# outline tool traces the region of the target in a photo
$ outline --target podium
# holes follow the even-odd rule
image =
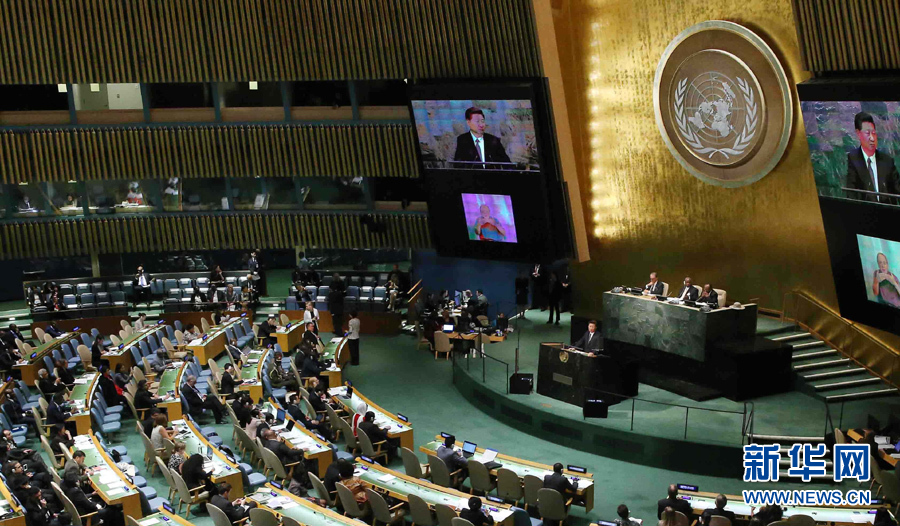
[[[638,391],[637,368],[634,364],[621,361],[606,355],[591,356],[587,353],[575,350],[565,350],[562,343],[541,343],[539,353],[537,393],[542,395],[582,407],[588,390],[592,397],[608,397],[610,403],[616,403],[627,397],[636,396]]]

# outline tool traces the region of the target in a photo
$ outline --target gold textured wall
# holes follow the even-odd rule
[[[791,141],[781,162],[763,180],[743,188],[727,189],[704,184],[686,172],[668,151],[656,126],[652,98],[654,73],[664,48],[682,29],[709,19],[729,20],[749,27],[766,40],[780,58],[792,86],[809,76],[802,69],[791,0],[722,0],[714,3],[700,0],[566,0],[555,4],[555,24],[566,85],[592,260],[574,266],[576,313],[600,315],[602,291],[619,284],[642,285],[654,269],[675,291],[685,275],[728,291],[729,302],[760,298],[760,306],[781,309],[783,293],[801,287],[826,304],[836,308],[836,298],[803,125],[797,110]]]

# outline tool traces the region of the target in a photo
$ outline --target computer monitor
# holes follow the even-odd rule
[[[455,329],[453,324],[444,324],[442,328],[442,331],[446,333],[450,333],[454,332]]]
[[[459,305],[461,301],[461,291],[457,290],[455,290],[453,300],[454,298],[454,304]]]
[[[293,420],[289,420],[287,423],[286,427],[286,431],[289,432],[293,429],[295,425],[295,421]]]
[[[463,448],[462,448],[465,453],[474,454],[476,450],[477,445],[474,443],[468,441],[464,441],[463,446]]]
[[[278,409],[276,415],[276,422],[283,422],[285,419],[285,411],[282,409]]]
[[[211,459],[213,455],[213,453],[212,446],[207,446],[207,448],[206,455],[208,459]]]

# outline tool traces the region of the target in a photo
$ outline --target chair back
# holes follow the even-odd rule
[[[893,470],[881,470],[882,487],[883,493],[885,498],[894,502],[900,502],[900,481]],[[877,463],[875,462],[871,462],[871,466]]]
[[[359,444],[357,438],[353,434],[351,426],[343,419],[339,417],[338,418],[335,412],[335,420],[330,421],[333,429],[336,421],[338,428],[344,436],[347,447],[352,451],[359,449]]]
[[[48,343],[52,342],[54,338],[48,333],[45,333],[41,339],[44,343]],[[40,330],[39,327],[38,330]]]
[[[290,324],[290,317],[283,313],[280,316],[281,326],[286,326],[289,322]]]
[[[327,507],[334,507],[335,500],[328,491],[323,482],[313,473],[309,473],[309,477],[311,481],[313,488],[320,498],[326,501]]]
[[[35,327],[33,332],[38,340],[43,341],[44,335],[46,334],[44,330],[43,329],[39,327]]]
[[[282,526],[302,526],[299,522],[292,518],[286,516],[282,516]]]
[[[400,450],[405,472],[409,476],[421,479],[423,476],[420,463],[417,457],[413,451],[405,447],[401,447],[401,450]]]
[[[201,318],[201,329],[203,333],[208,333],[210,329],[210,325],[206,318]]]
[[[524,475],[524,500],[526,505],[538,506],[538,490],[543,489],[543,481],[539,478],[533,475]]]
[[[175,488],[174,480],[172,476],[171,472],[166,464],[162,459],[157,457],[155,460],[166,481],[168,486],[172,488]]]
[[[484,464],[473,459],[469,459],[467,463],[469,474],[469,481],[471,486],[475,491],[482,492],[489,492],[493,489],[494,485],[491,480],[490,474]]]
[[[687,516],[683,513],[679,511],[675,510],[676,521],[675,524],[677,526],[690,526],[690,521]]]
[[[83,344],[79,344],[76,349],[82,362],[87,370],[91,366],[91,352],[89,348]]]
[[[139,433],[140,436],[145,449],[145,455],[148,460],[148,465],[154,463],[157,458],[157,453],[150,440],[144,433]]]
[[[846,444],[847,440],[845,434],[838,428],[834,428],[835,445],[836,444]]]
[[[545,520],[558,521],[564,521],[567,516],[567,512],[562,495],[556,490],[548,488],[542,488],[538,490],[538,508],[541,518]]]
[[[442,353],[448,353],[452,351],[452,345],[447,334],[442,332],[435,332],[434,336],[435,342],[435,351]]]
[[[260,508],[254,508],[250,510],[250,521],[253,526],[279,526],[279,522],[274,513],[266,509]]]
[[[444,461],[435,455],[428,455],[428,463],[430,467],[430,471],[432,476],[432,481],[436,484],[446,487],[451,487],[452,485],[449,469]]]
[[[429,508],[427,503],[420,497],[414,494],[408,494],[408,500],[412,522],[419,526],[435,526],[436,519]]]
[[[725,517],[721,516],[712,516],[710,519],[709,526],[732,526],[731,520]]]
[[[474,526],[471,522],[466,519],[464,519],[460,517],[454,517],[451,521],[452,526]]]
[[[786,522],[793,526],[816,526],[816,520],[809,515],[801,514],[797,514],[789,516]]]
[[[218,507],[209,503],[206,503],[206,508],[214,526],[232,526],[231,522],[227,515]]]
[[[498,496],[504,500],[516,502],[523,498],[523,492],[522,483],[516,473],[509,469],[505,468],[500,468],[497,472],[497,488]]]
[[[132,375],[137,382],[139,382],[142,380],[146,380],[146,377],[143,371],[139,367],[135,366],[133,366],[131,372]]]
[[[335,484],[341,505],[349,516],[360,519],[364,518],[366,514],[364,510],[360,507],[353,494],[343,483],[339,482]]]
[[[373,445],[370,439],[367,435],[362,429],[358,427],[357,430],[357,441],[363,455],[373,459],[377,456]]]
[[[123,342],[121,340],[117,335],[111,334],[110,337],[111,344],[117,347]]]
[[[439,526],[452,526],[452,520],[458,516],[457,512],[445,504],[438,504],[440,503],[434,505],[435,512]]]
[[[393,520],[391,511],[387,503],[380,494],[367,487],[365,489],[368,501],[373,513],[373,517],[375,521],[382,522],[389,525]]]
[[[208,365],[211,371],[216,383],[221,382],[222,372],[218,365],[216,361],[211,358],[208,361]]]
[[[63,463],[58,459],[56,455],[53,451],[51,446],[46,436],[40,434],[40,439],[41,445],[43,449],[46,454],[51,460],[54,468],[59,469],[63,468]]]
[[[182,476],[175,470],[170,470],[170,475],[174,483],[175,488],[181,501],[189,505],[193,502],[193,498],[189,489]]]
[[[183,345],[185,342],[183,331],[179,329],[178,329],[174,331],[175,337],[178,344],[179,345]]]
[[[77,509],[69,498],[63,492],[57,483],[51,481],[51,486],[57,496],[63,504],[65,511],[71,516],[72,526],[82,526],[82,522],[81,517]]]
[[[285,479],[288,477],[286,470],[280,459],[269,449],[263,446],[260,450],[263,461],[268,468],[272,469],[278,478]]]

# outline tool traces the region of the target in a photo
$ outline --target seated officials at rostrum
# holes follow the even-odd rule
[[[690,277],[686,277],[684,281],[682,289],[679,292],[677,298],[686,301],[696,301],[699,295],[699,293],[692,283],[692,279]]]
[[[650,295],[661,296],[664,292],[664,284],[658,280],[656,272],[650,272],[650,281],[644,287],[644,295]]]
[[[588,322],[588,329],[582,337],[578,341],[573,344],[573,346],[581,349],[592,354],[600,353],[600,342],[601,338],[597,330],[597,323],[594,319]]]
[[[696,299],[697,303],[705,303],[714,308],[718,308],[718,295],[716,291],[712,288],[710,284],[706,284],[703,286],[703,290],[697,300]]]

